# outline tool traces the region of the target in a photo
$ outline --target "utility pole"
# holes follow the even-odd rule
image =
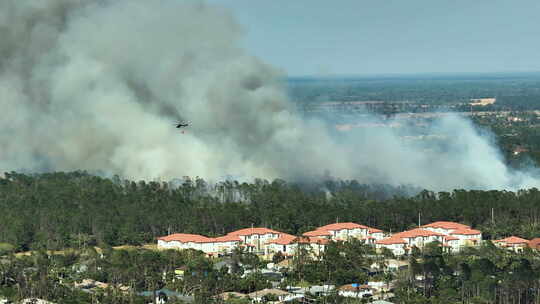
[[[422,226],[421,225],[421,212],[419,212],[418,215],[418,227]]]
[[[491,211],[491,220],[493,226],[494,224],[494,209],[492,206]]]

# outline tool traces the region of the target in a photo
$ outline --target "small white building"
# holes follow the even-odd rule
[[[348,284],[338,288],[338,295],[345,297],[360,298],[373,295],[373,288],[368,285],[352,284]]]

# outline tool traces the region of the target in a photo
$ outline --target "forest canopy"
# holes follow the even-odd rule
[[[193,233],[215,236],[252,225],[266,227],[297,235],[325,224],[350,221],[378,228],[388,232],[402,231],[418,225],[440,220],[460,222],[481,230],[486,239],[515,235],[529,239],[540,235],[540,192],[535,188],[518,192],[502,191],[457,190],[437,193],[425,190],[414,193],[411,186],[367,185],[356,182],[331,179],[324,181],[301,184],[277,180],[256,180],[250,183],[231,181],[210,184],[200,178],[161,182],[133,181],[101,177],[78,171],[37,174],[6,173],[0,180],[0,242],[5,247],[20,251],[45,248],[52,249],[73,248],[90,245],[115,245],[153,243],[156,237],[176,232]]]

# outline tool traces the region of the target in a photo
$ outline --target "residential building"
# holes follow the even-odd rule
[[[513,236],[508,237],[503,239],[495,240],[492,242],[497,246],[508,249],[513,251],[518,252],[522,251],[525,247],[528,247],[530,241],[525,239],[514,236]]]
[[[277,231],[265,228],[247,228],[231,232],[224,236],[212,238],[196,234],[191,234],[177,233],[158,238],[158,248],[165,249],[191,249],[200,250],[208,254],[220,254],[229,253],[235,248],[240,247],[244,247],[251,251],[256,251],[260,252],[264,250],[265,244],[272,240],[278,239],[282,232]]]
[[[352,238],[354,238],[365,241],[368,244],[374,244],[376,240],[384,239],[384,235],[382,230],[351,222],[346,222],[344,223],[336,223],[323,226],[316,229],[312,231],[309,231],[303,234],[304,236],[313,237],[321,237],[331,239],[335,241],[346,241]]]
[[[448,236],[438,232],[430,230],[420,228],[416,228],[408,231],[397,233],[388,238],[383,239],[375,242],[377,248],[386,248],[392,251],[393,255],[403,255],[414,246],[420,248],[424,247],[427,244],[436,241],[444,245],[446,242],[445,240]],[[456,241],[453,237],[451,241]]]
[[[279,252],[286,256],[291,256],[295,254],[299,248],[303,248],[307,250],[311,254],[314,256],[320,256],[324,251],[325,247],[329,240],[325,238],[317,237],[310,237],[304,236],[298,237],[291,235],[282,233],[278,239],[272,240],[268,242],[265,248],[265,255],[272,256]]]
[[[403,239],[399,237],[395,237],[394,236],[380,240],[377,240],[375,243],[376,249],[380,249],[385,248],[389,249],[393,254],[397,256],[402,255],[406,253],[406,248],[407,242]]]
[[[338,288],[338,294],[341,296],[346,297],[361,298],[368,297],[373,295],[373,288],[368,285],[363,285],[352,283],[354,284],[350,284],[344,285]]]
[[[261,228],[259,227],[255,228],[250,228],[242,229],[228,233],[227,236],[235,236],[239,237],[244,244],[253,245],[255,250],[258,252],[263,252],[265,244],[272,240],[278,239],[282,233],[281,232],[266,228]]]
[[[438,221],[425,225],[419,227],[425,229],[432,231],[448,235],[450,235],[453,231],[461,229],[467,229],[471,227],[464,224],[452,222],[444,221]]]
[[[206,237],[201,235],[193,234],[176,233],[166,236],[158,238],[158,248],[167,249],[191,249],[200,250],[206,253],[210,253],[215,252],[214,245],[215,239]]]

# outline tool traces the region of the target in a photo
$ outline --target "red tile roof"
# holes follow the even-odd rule
[[[403,238],[393,236],[391,237],[376,241],[376,244],[386,245],[397,244],[407,244],[407,243]]]
[[[504,243],[509,245],[520,244],[528,244],[529,242],[529,240],[528,240],[514,236],[511,236],[503,239],[495,240],[492,242],[499,243]]]
[[[452,235],[474,235],[481,234],[481,231],[473,229],[467,228],[463,229],[458,229],[450,233]]]
[[[258,234],[256,235],[273,234],[281,234],[281,232],[266,228],[262,228],[258,227],[259,228],[246,228],[231,232],[226,235],[235,235],[239,236],[251,235]]]
[[[285,245],[291,244],[297,237],[289,234],[283,233],[281,233],[279,237],[276,239],[269,241],[268,244],[272,244]]]
[[[214,242],[214,238],[209,238],[201,235],[193,234],[175,233],[177,234],[172,234],[167,236],[159,237],[158,240],[161,240],[169,242],[172,241],[178,241],[184,243],[190,242],[199,243],[207,243]]]
[[[328,239],[319,237],[300,236],[293,240],[294,243],[305,244],[326,244],[330,241]]]
[[[309,231],[302,234],[305,236],[331,236],[332,234],[326,230],[317,229],[318,230]]]
[[[444,237],[445,235],[444,234],[428,230],[419,228],[415,228],[415,229],[410,230],[394,234],[393,237],[408,238],[423,237],[436,236],[440,236]]]
[[[318,244],[325,245],[329,243],[329,240],[325,238],[315,237],[309,237],[310,243],[314,243]]]
[[[223,236],[217,237],[215,239],[215,242],[240,242],[241,240],[239,236],[235,235],[227,235]]]
[[[318,228],[317,230],[331,230],[336,231],[334,230],[351,229],[369,229],[369,227],[355,223],[350,222],[346,222],[344,223],[336,223],[323,226]]]
[[[382,230],[375,228],[369,227],[368,231],[370,234],[373,233],[379,233],[383,232]]]
[[[420,226],[423,228],[431,227],[432,228],[436,228],[449,229],[447,230],[454,229],[463,229],[470,228],[470,226],[454,222],[442,221],[438,221],[426,225]]]

